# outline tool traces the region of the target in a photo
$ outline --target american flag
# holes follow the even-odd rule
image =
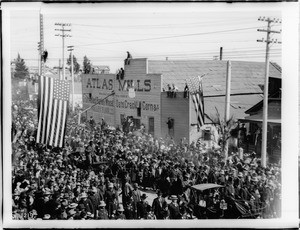
[[[202,77],[198,76],[199,77],[194,77],[186,79],[186,80],[189,90],[192,100],[194,104],[195,110],[197,117],[197,122],[199,127],[203,126],[204,124],[204,103],[203,96],[202,81]]]
[[[70,88],[70,83],[64,80],[60,80],[49,77],[41,76],[39,83],[38,110],[38,128],[36,142],[39,143],[49,145],[55,147],[63,147],[64,143],[64,139],[67,119]]]

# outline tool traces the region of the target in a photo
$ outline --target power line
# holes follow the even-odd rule
[[[246,28],[234,29],[215,31],[199,33],[197,33],[178,35],[169,36],[159,37],[149,38],[139,39],[135,39],[123,41],[118,41],[102,43],[94,43],[82,45],[77,45],[83,47],[85,46],[102,45],[112,44],[123,43],[137,42],[144,41],[156,40],[173,38],[184,37],[194,36],[205,35],[220,33],[232,32],[239,31],[247,30],[251,29],[255,29],[258,27],[250,27]]]

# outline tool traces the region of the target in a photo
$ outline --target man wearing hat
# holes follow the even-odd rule
[[[122,204],[119,204],[118,209],[117,207],[117,212],[115,218],[117,220],[122,220],[126,219],[126,218],[123,212],[124,212],[124,209]]]
[[[141,200],[141,192],[138,187],[138,185],[139,184],[135,183],[133,185],[132,197],[133,201],[133,205],[134,219],[138,218],[137,217],[137,205]]]
[[[170,219],[182,219],[182,215],[181,215],[179,206],[177,202],[178,198],[176,195],[170,195],[172,196],[168,199],[171,199],[171,203],[168,206],[168,210],[169,208],[170,216],[169,214]]]
[[[115,210],[115,207],[114,207],[117,202],[117,197],[115,192],[113,188],[114,187],[113,183],[109,183],[108,188],[108,190],[106,190],[104,196],[104,200],[107,205],[106,208],[108,212],[108,215],[111,220],[112,216],[112,215]]]
[[[167,203],[165,199],[165,198],[162,197],[162,193],[159,189],[157,192],[157,196],[153,201],[152,205],[152,209],[157,220],[158,219],[164,219],[166,212]]]
[[[138,202],[137,207],[137,218],[140,219],[147,219],[148,214],[148,210],[149,211],[151,207],[146,200],[147,196],[148,197],[145,193],[141,195],[141,200],[142,201]]]
[[[100,203],[100,197],[98,191],[96,187],[92,187],[92,190],[91,188],[89,192],[90,194],[89,199],[90,199],[93,206],[94,211],[93,215],[95,216],[96,219],[96,212],[98,207]]]
[[[79,202],[79,209],[82,211],[94,213],[94,208],[92,203],[90,199],[88,199],[88,195],[84,192],[80,195],[81,200]]]
[[[106,205],[104,201],[102,201],[104,200],[100,201],[99,208],[97,212],[97,219],[105,219],[105,220],[109,219],[107,210],[105,209]]]

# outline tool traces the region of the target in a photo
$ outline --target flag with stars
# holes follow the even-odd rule
[[[36,142],[39,143],[49,145],[55,147],[64,147],[64,139],[66,127],[68,111],[68,106],[70,90],[70,86],[69,82],[49,77],[41,76],[39,83],[38,108],[38,128]]]
[[[199,77],[194,77],[186,79],[187,84],[189,89],[190,94],[194,105],[197,118],[197,123],[199,128],[200,127],[204,125],[204,101],[203,96],[202,81],[202,77],[198,76]]]

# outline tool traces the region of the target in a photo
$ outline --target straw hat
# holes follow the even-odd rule
[[[79,205],[76,203],[71,203],[69,206],[70,209],[74,209]]]
[[[81,195],[81,198],[87,198],[88,196],[84,191]]]
[[[252,177],[251,181],[254,182],[258,182],[258,178],[255,176],[256,177]]]
[[[50,219],[51,218],[50,214],[45,214],[43,218],[45,220]]]
[[[73,209],[70,209],[68,212],[69,215],[75,215],[76,213],[77,212]]]
[[[51,190],[48,189],[44,191],[46,192],[43,193],[44,196],[51,195],[52,195],[52,194]]]
[[[101,207],[105,207],[106,205],[106,203],[102,200],[101,199],[99,206]]]
[[[114,186],[113,182],[112,184],[111,182],[108,187],[111,188],[115,187]]]
[[[124,211],[123,205],[121,204],[119,204],[117,211]]]
[[[171,195],[169,199],[172,200],[177,200],[179,198],[175,195]]]

